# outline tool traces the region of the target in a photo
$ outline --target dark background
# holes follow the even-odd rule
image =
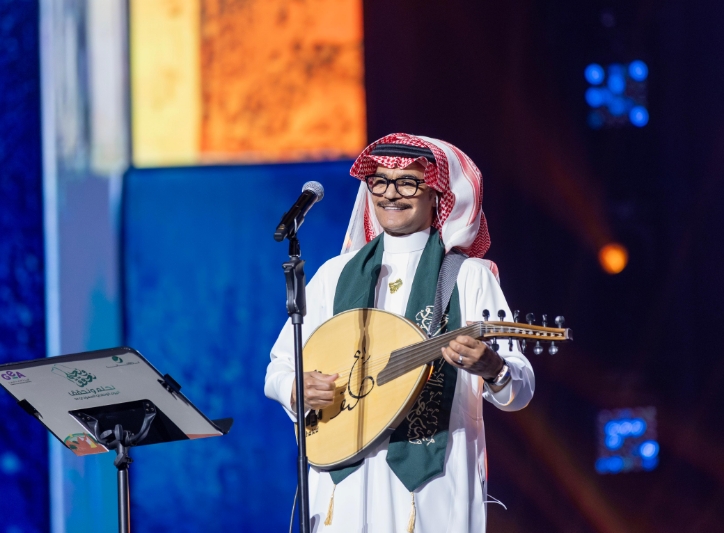
[[[366,75],[370,140],[398,130],[446,139],[467,152],[484,173],[484,207],[493,239],[488,257],[499,264],[503,287],[511,308],[566,316],[577,340],[554,357],[546,353],[532,360],[537,376],[536,397],[527,410],[512,414],[486,409],[491,494],[504,501],[509,511],[490,504],[489,531],[716,531],[724,519],[724,446],[720,443],[723,369],[718,346],[723,313],[724,282],[719,272],[724,259],[722,202],[724,194],[722,70],[724,47],[724,5],[716,2],[591,1],[430,2],[366,0],[365,4]],[[642,58],[649,66],[648,93],[650,121],[644,128],[590,129],[586,122],[584,66],[593,63],[626,62]],[[654,472],[600,476],[595,472],[597,412],[602,408],[656,406],[662,462]],[[604,273],[597,262],[596,249],[609,240],[621,242],[630,252],[629,266],[615,277]]]

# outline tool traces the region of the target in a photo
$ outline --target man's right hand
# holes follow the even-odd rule
[[[305,411],[311,409],[318,410],[333,405],[335,386],[334,382],[339,376],[339,374],[329,375],[324,374],[316,372],[304,372],[304,389]],[[296,379],[292,383],[291,402],[291,408],[296,413]]]

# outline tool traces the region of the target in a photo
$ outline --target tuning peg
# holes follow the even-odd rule
[[[492,349],[497,353],[499,349],[499,344],[498,344],[496,339],[494,339],[490,346],[491,346]]]
[[[513,313],[513,322],[518,322],[519,314],[520,316],[520,311],[518,310],[514,310]]]
[[[558,328],[563,328],[564,322],[565,324],[565,320],[563,316],[557,316],[554,320]]]
[[[487,322],[489,320],[490,314],[488,310],[486,309],[484,309],[482,313],[484,321],[486,321]]]
[[[547,326],[547,314],[543,314],[542,317],[542,326],[545,327]]]
[[[543,351],[543,348],[539,341],[536,341],[536,345],[534,346],[533,351],[536,355],[540,355]]]
[[[506,312],[502,309],[498,311],[497,315],[500,320],[503,321],[506,316]]]
[[[550,355],[555,355],[558,351],[559,350],[555,343],[556,342],[551,342],[551,343],[548,350]]]
[[[532,325],[535,319],[535,315],[532,313],[528,313],[526,316],[526,320],[529,325]]]

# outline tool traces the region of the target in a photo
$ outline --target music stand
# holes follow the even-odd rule
[[[128,533],[130,528],[130,496],[128,484],[129,447],[226,435],[234,420],[230,418],[211,421],[180,392],[181,386],[167,374],[162,376],[137,350],[126,347],[115,348],[0,365],[0,383],[17,401],[22,408],[42,423],[53,435],[78,456],[102,453],[115,449],[118,486],[119,533]]]

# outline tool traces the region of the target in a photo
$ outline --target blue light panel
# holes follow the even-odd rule
[[[646,81],[648,77],[648,66],[642,60],[635,60],[628,64],[615,63],[604,67],[595,63],[588,65],[584,70],[584,76],[589,85],[585,93],[585,99],[591,110],[588,117],[588,124],[593,129],[618,127],[630,124],[639,128],[644,127],[649,122],[649,114],[647,108],[647,100]]]
[[[651,471],[658,465],[659,445],[656,439],[656,409],[652,407],[600,411],[598,418],[599,451],[597,460],[595,464],[596,471],[601,474],[614,474],[633,471]]]

